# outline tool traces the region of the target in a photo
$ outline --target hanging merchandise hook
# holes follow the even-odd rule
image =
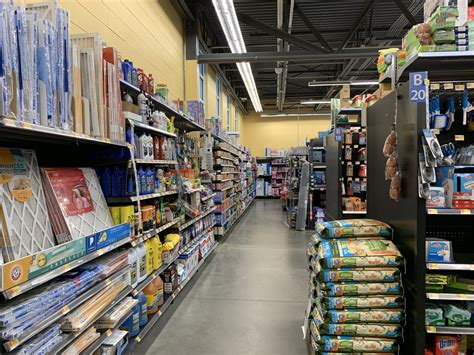
[[[455,112],[456,111],[455,104],[455,100],[454,96],[449,96],[447,100],[448,109],[446,114],[448,117],[448,121],[447,125],[446,130],[450,130],[453,122],[454,122]]]

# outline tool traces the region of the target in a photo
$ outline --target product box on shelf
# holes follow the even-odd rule
[[[171,250],[163,250],[162,255],[162,257],[163,263],[167,264],[171,262],[176,258],[179,253],[179,244],[178,244]]]
[[[26,257],[1,265],[1,275],[0,292],[19,285],[25,282],[32,280],[45,273],[61,267],[68,268],[65,265],[86,255],[130,236],[130,225],[125,223],[88,236],[65,243]]]
[[[198,263],[199,259],[199,249],[198,245],[193,245],[186,250],[181,254],[177,260],[177,264],[178,282],[180,284],[186,279],[191,271],[195,268]]]

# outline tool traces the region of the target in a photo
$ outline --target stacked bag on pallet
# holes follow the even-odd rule
[[[404,319],[404,301],[401,283],[401,268],[404,264],[404,259],[392,241],[392,229],[385,223],[369,219],[359,219],[318,223],[316,228],[317,232],[312,238],[307,250],[311,270],[310,283],[310,305],[308,317],[311,347],[315,353],[332,353],[336,352],[359,353],[377,352],[396,353],[399,347],[399,340],[402,336],[402,323]]]

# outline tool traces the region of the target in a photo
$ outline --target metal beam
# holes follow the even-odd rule
[[[402,1],[403,0],[395,0],[396,3],[405,16],[411,24],[412,25],[416,25],[417,23],[416,19],[415,18],[410,12]]]
[[[300,9],[298,5],[294,6],[295,11],[308,28],[311,32],[322,45],[331,52],[333,51],[332,47],[329,44],[321,34],[315,27],[307,17],[305,16],[304,12]]]
[[[304,49],[312,50],[318,52],[327,53],[328,50],[305,40],[303,40],[282,30],[273,27],[256,20],[249,16],[239,12],[238,17],[239,21],[267,33],[275,36],[284,40],[288,42],[296,45]]]
[[[366,2],[356,21],[354,23],[352,28],[344,40],[339,48],[339,51],[342,51],[349,42],[355,33],[365,17],[368,13],[372,7],[375,1],[376,0],[366,0]]]
[[[307,51],[294,51],[290,53],[280,52],[253,52],[237,54],[231,53],[223,53],[203,54],[199,55],[197,59],[199,63],[226,63],[249,62],[273,62],[280,61],[303,62],[310,62],[314,64],[319,61],[327,62],[329,60],[337,60],[361,58],[376,57],[378,54],[378,48],[362,48],[355,50],[348,50],[338,53],[328,53],[324,54]]]

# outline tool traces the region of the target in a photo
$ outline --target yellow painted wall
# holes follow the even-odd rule
[[[134,66],[142,68],[147,73],[152,73],[156,83],[164,83],[168,85],[170,99],[183,98],[185,94],[184,89],[184,26],[183,21],[170,0],[59,0],[59,5],[70,12],[71,33],[99,33],[103,41],[109,46],[117,48],[120,52],[123,58],[127,58],[134,62]],[[44,2],[37,0],[28,0],[28,2]]]
[[[330,116],[301,117],[299,120],[295,117],[286,117],[264,118],[260,117],[260,115],[253,112],[243,118],[243,134],[240,143],[249,148],[254,156],[263,156],[265,152],[265,148],[288,148],[303,145],[307,139],[318,137],[318,132],[327,130],[330,125]]]

